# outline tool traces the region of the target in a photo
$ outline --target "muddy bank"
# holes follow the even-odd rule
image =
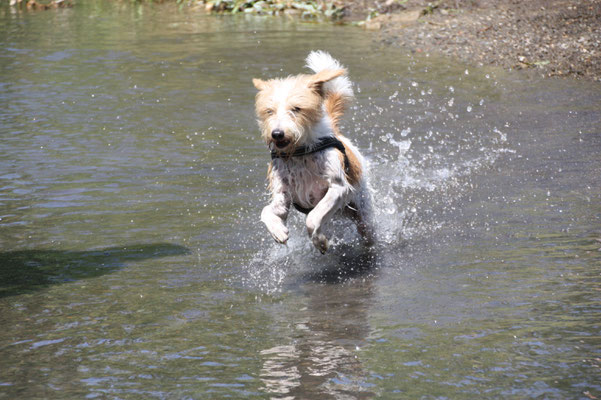
[[[440,53],[476,64],[491,64],[513,69],[531,69],[545,76],[569,76],[601,81],[601,0],[580,1],[572,0],[448,0],[435,3],[415,0],[403,1],[368,2],[360,1],[349,2],[347,17],[351,19],[366,19],[363,25],[368,29],[377,30],[383,42],[406,47],[416,52]]]
[[[261,14],[284,14],[297,15],[302,19],[327,20],[360,25],[366,29],[378,31],[381,42],[405,47],[415,52],[440,53],[469,63],[485,65],[490,64],[510,69],[529,69],[544,76],[568,76],[601,81],[601,0],[440,0],[436,1],[418,0],[339,0],[335,1],[289,0],[203,0],[208,11],[229,13],[246,12]]]

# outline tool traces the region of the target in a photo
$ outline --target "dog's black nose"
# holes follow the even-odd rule
[[[284,138],[284,131],[279,129],[274,129],[271,134],[273,139],[276,140],[280,140]]]

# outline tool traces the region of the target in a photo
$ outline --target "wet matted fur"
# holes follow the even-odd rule
[[[309,149],[325,137],[334,137],[343,144],[344,150],[333,147],[305,155],[274,157],[268,168],[269,189],[271,193],[271,202],[262,210],[261,219],[277,242],[286,243],[288,239],[286,220],[292,204],[301,210],[307,210],[306,226],[310,238],[317,249],[324,253],[328,247],[328,241],[322,230],[322,225],[340,209],[357,224],[358,231],[368,246],[374,243],[371,202],[366,180],[366,163],[356,147],[341,133],[338,125],[346,107],[353,97],[352,84],[347,75],[347,70],[327,53],[319,51],[309,53],[306,61],[308,66],[314,73],[267,80],[253,79],[253,83],[258,90],[256,97],[256,113],[263,138],[273,153],[285,155],[290,154],[300,146]]]

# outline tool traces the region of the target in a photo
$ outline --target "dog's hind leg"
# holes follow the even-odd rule
[[[364,243],[368,246],[373,246],[376,242],[376,237],[374,216],[373,212],[371,195],[367,186],[363,185],[358,194],[356,201],[357,206],[355,223],[356,222],[358,231],[364,240]]]
[[[347,208],[347,215],[355,222],[358,232],[362,238],[366,246],[373,246],[375,243],[375,231],[374,233],[372,218],[370,214],[367,210],[359,210],[351,208]]]

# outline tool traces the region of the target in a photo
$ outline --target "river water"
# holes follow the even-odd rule
[[[215,17],[169,5],[147,5],[89,0],[63,10],[21,13],[2,4],[0,20],[0,399],[57,398],[158,399],[257,398],[306,399],[427,398],[600,398],[601,392],[601,84],[549,79],[483,67],[470,67],[432,56],[378,44],[370,35],[356,28],[255,16]],[[311,49],[328,50],[349,68],[358,98],[343,120],[343,131],[358,144],[369,161],[379,239],[374,253],[364,252],[350,223],[338,220],[329,227],[334,245],[324,257],[311,247],[297,212],[289,220],[292,238],[286,247],[274,244],[258,218],[267,199],[265,177],[269,155],[259,136],[253,112],[253,77],[267,78],[301,72],[304,58]]]

